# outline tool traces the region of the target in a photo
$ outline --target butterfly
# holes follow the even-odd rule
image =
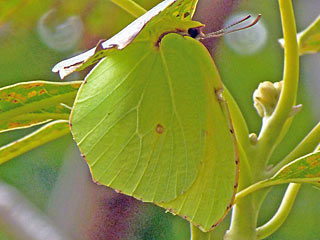
[[[215,65],[208,51],[199,41],[204,35],[201,30],[204,24],[191,20],[197,3],[197,0],[165,0],[108,40],[101,41],[95,48],[70,59],[60,62],[53,68],[53,72],[58,72],[62,78],[74,71],[78,71],[99,62],[86,77],[77,95],[70,118],[70,125],[73,136],[90,169],[94,181],[146,202],[151,202],[183,217],[204,231],[210,231],[220,222],[231,208],[236,191],[239,172],[239,161],[234,133],[226,101],[222,97],[223,85]],[[215,35],[219,35],[224,31],[219,31]]]

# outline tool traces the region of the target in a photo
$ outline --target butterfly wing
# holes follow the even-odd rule
[[[186,218],[204,231],[208,231],[221,221],[231,207],[236,190],[238,171],[238,162],[234,137],[227,107],[218,93],[224,90],[213,61],[204,46],[194,39],[183,36],[190,27],[198,27],[202,24],[186,20],[192,12],[188,6],[196,0],[173,2],[162,14],[161,21],[153,18],[153,23],[144,28],[144,32],[153,36],[152,38],[140,38],[125,47],[120,51],[108,51],[108,58],[104,58],[88,75],[77,96],[71,116],[72,132],[75,139],[92,172],[93,179],[97,182],[144,201],[153,202],[169,210]],[[183,12],[184,20],[179,19]],[[104,43],[100,43],[101,49]]]
[[[148,23],[157,16],[159,20],[163,16],[173,15],[180,19],[190,20],[195,10],[197,0],[165,0],[134,21],[110,39],[101,41],[97,45],[97,46],[81,54],[71,58],[63,61],[54,66],[52,70],[54,72],[58,72],[61,78],[62,79],[73,72],[82,70],[91,65],[97,63],[101,59],[109,54],[112,49],[116,49],[120,50],[123,49],[131,43],[137,36],[146,25]]]
[[[110,50],[114,48],[118,49],[122,49],[132,42],[135,38],[149,21],[169,6],[175,2],[175,0],[165,0],[137,19],[130,24],[122,30],[117,34],[108,40],[102,41],[95,47],[81,54],[71,58],[63,61],[54,66],[52,70],[54,72],[59,72],[60,76],[62,79],[73,72],[82,70],[91,65],[97,63],[100,59],[104,57],[108,54],[108,50]]]
[[[160,48],[165,62],[172,77],[179,83],[181,92],[190,83],[184,80],[191,78],[188,81],[201,82],[202,92],[196,92],[193,85],[193,92],[189,93],[185,92],[180,94],[190,94],[190,98],[195,102],[205,102],[204,110],[199,113],[207,122],[204,129],[205,135],[205,151],[201,166],[196,179],[190,189],[173,200],[168,202],[157,204],[163,207],[174,213],[184,217],[204,231],[209,231],[220,222],[231,208],[237,186],[238,172],[238,158],[236,148],[236,144],[226,102],[218,95],[224,90],[218,73],[213,61],[205,47],[197,41],[188,37],[182,37],[176,34],[169,34],[163,38]],[[188,121],[189,117],[185,116],[184,120]],[[188,110],[188,104],[184,107]]]
[[[148,42],[137,42],[120,51],[111,54],[96,66],[86,79],[86,83],[81,88],[74,106],[71,119],[73,135],[88,163],[95,181],[113,188],[142,200],[152,202],[160,202],[172,200],[187,190],[195,180],[204,156],[205,145],[206,113],[206,101],[202,97],[195,101],[196,96],[202,96],[206,90],[203,81],[194,81],[189,72],[179,72],[179,78],[168,71],[168,67],[164,62],[160,51]],[[186,60],[181,56],[177,61],[183,64]]]
[[[168,34],[162,40],[158,48],[147,42],[138,42],[130,45],[122,51],[115,52],[100,62],[87,78],[80,90],[71,117],[73,135],[80,149],[87,161],[95,181],[141,200],[155,203],[171,211],[184,217],[205,231],[209,230],[216,224],[221,221],[231,207],[236,188],[237,174],[237,160],[235,142],[226,105],[215,93],[223,89],[217,71],[206,49],[196,40],[176,34]]]

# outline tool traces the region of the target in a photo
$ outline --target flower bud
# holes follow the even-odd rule
[[[274,83],[267,81],[266,82],[260,83],[257,90],[256,89],[253,95],[254,105],[260,117],[266,117],[271,116],[278,102],[280,94],[282,87],[282,82],[283,81]]]

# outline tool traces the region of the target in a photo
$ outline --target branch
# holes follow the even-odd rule
[[[257,233],[258,239],[263,239],[269,236],[277,230],[284,222],[287,218],[291,210],[301,186],[301,184],[291,183],[288,187],[284,197],[278,210],[271,220],[262,226],[257,228]]]
[[[200,230],[195,226],[190,223],[191,231],[191,240],[210,240],[210,234],[211,236],[210,232],[205,233]]]

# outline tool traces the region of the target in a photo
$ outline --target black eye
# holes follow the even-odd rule
[[[198,28],[190,28],[188,31],[188,35],[189,33],[190,37],[195,38],[199,35],[200,31]]]

